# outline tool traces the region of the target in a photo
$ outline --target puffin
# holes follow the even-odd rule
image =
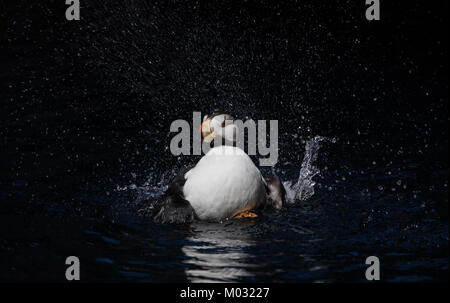
[[[190,223],[195,220],[219,222],[233,218],[253,218],[258,216],[253,210],[267,209],[280,210],[285,203],[286,199],[286,191],[280,179],[275,175],[263,175],[250,158],[242,149],[236,146],[236,139],[237,127],[233,122],[234,118],[228,114],[217,112],[203,117],[200,129],[203,144],[221,142],[221,145],[212,147],[198,162],[195,166],[182,169],[169,184],[167,190],[157,200],[153,208],[153,220],[157,223],[173,223],[177,224]]]

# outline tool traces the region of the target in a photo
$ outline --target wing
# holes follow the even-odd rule
[[[275,175],[267,175],[263,177],[263,179],[266,186],[267,198],[266,205],[275,209],[281,209],[285,203],[286,199],[286,191],[280,179]]]
[[[195,217],[195,212],[188,200],[184,199],[183,191],[183,187],[186,181],[185,175],[191,168],[185,168],[179,172],[169,185],[168,189],[166,191],[159,199],[156,205],[153,218],[156,223],[173,223],[177,224],[194,222]]]

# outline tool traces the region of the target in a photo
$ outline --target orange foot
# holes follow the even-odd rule
[[[250,211],[245,211],[241,212],[234,216],[234,218],[240,219],[243,218],[254,218],[258,217],[258,215]]]

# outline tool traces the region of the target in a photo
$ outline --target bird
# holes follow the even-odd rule
[[[263,175],[250,158],[241,148],[235,146],[237,128],[232,115],[217,112],[203,117],[200,129],[202,141],[207,143],[222,141],[222,145],[212,147],[198,162],[195,166],[183,168],[173,179],[164,193],[157,201],[153,209],[153,220],[157,223],[190,223],[196,220],[216,222],[233,218],[246,218],[258,217],[252,210],[268,208],[278,210],[285,204],[286,196],[286,191],[280,179],[275,175]]]

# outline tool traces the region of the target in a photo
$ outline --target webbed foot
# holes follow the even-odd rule
[[[248,210],[249,211],[244,211],[237,214],[232,218],[238,219],[247,218],[255,218],[259,216],[257,214],[253,212]]]

